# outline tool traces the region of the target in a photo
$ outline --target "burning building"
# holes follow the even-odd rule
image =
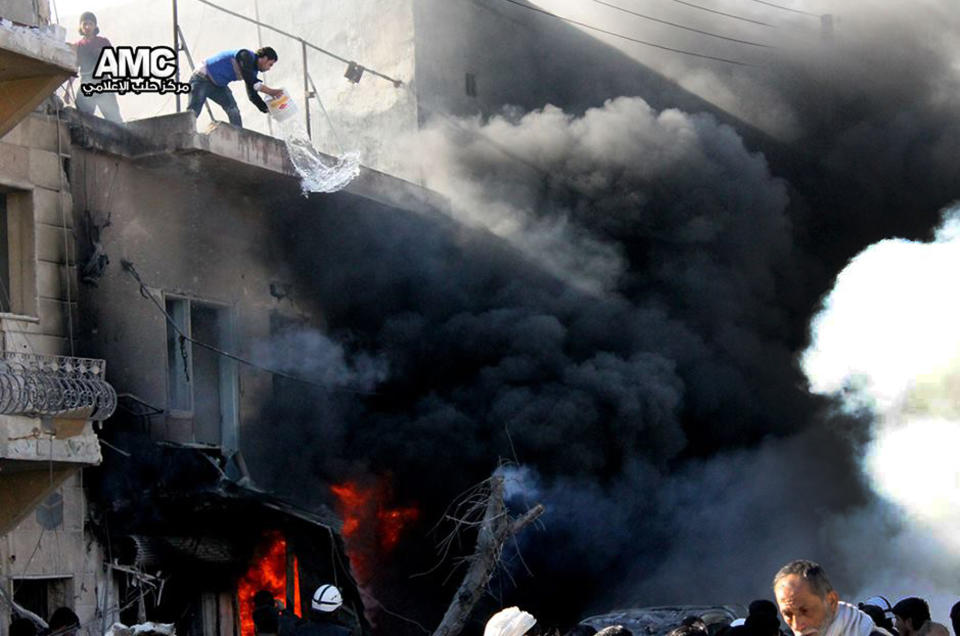
[[[250,634],[250,598],[264,588],[291,610],[309,607],[310,594],[322,583],[336,583],[343,591],[346,609],[361,627],[367,625],[355,575],[363,584],[365,563],[395,546],[401,527],[417,513],[361,490],[355,492],[374,504],[373,542],[358,543],[357,518],[367,519],[364,507],[344,495],[351,472],[318,466],[314,479],[276,484],[265,471],[282,472],[299,458],[264,455],[264,438],[297,435],[276,405],[303,404],[307,388],[333,398],[367,393],[382,373],[375,361],[364,362],[325,337],[324,309],[292,273],[288,241],[301,242],[277,228],[309,233],[299,214],[334,215],[366,203],[430,215],[439,198],[413,185],[367,169],[345,192],[305,203],[281,141],[221,124],[197,135],[192,112],[118,125],[70,111],[71,185],[85,224],[78,231],[84,281],[78,334],[83,350],[99,353],[116,365],[119,408],[106,438],[115,450],[90,478],[94,530],[102,544],[111,546],[108,566],[114,573],[105,623],[153,620],[176,623],[179,634]],[[316,403],[311,418],[314,430],[300,439],[303,444],[326,445],[334,439],[323,404]]]
[[[350,53],[405,80],[367,92],[339,84],[330,110],[341,131],[394,176],[366,169],[345,193],[304,199],[278,141],[220,124],[199,135],[191,115],[165,115],[118,126],[70,112],[66,180],[75,213],[81,278],[75,331],[80,353],[107,361],[121,397],[104,434],[105,467],[89,472],[91,563],[108,565],[81,582],[85,615],[108,623],[153,618],[175,622],[182,633],[239,633],[247,629],[250,592],[262,587],[296,610],[318,580],[339,582],[358,621],[378,601],[428,625],[451,598],[450,567],[438,567],[427,527],[461,491],[489,475],[504,457],[523,463],[510,480],[513,505],[545,500],[544,532],[505,551],[520,584],[499,580],[502,596],[560,624],[616,606],[743,601],[765,590],[770,571],[797,554],[843,558],[834,531],[872,498],[859,470],[859,454],[870,423],[809,392],[794,359],[808,336],[808,318],[840,265],[866,243],[889,233],[922,236],[941,205],[956,196],[956,163],[942,160],[957,135],[954,102],[926,78],[951,77],[952,61],[922,45],[921,29],[882,28],[850,39],[805,55],[775,57],[780,71],[758,95],[786,111],[802,144],[775,144],[660,76],[568,26],[510,3],[479,1],[349,4],[357,20],[389,25],[368,49],[357,25],[325,15],[323,37],[359,47]],[[797,482],[818,494],[812,510],[783,508]],[[387,142],[422,128],[415,152],[387,157]],[[15,168],[57,162],[47,136],[46,154],[20,150]],[[390,614],[390,636],[420,631]],[[450,196],[448,202],[397,175],[411,175]],[[834,570],[846,584],[866,578],[853,566]],[[33,200],[65,191],[50,179]],[[323,96],[343,69],[318,79]],[[708,77],[756,87],[741,75]],[[48,268],[41,301],[59,270]],[[448,123],[447,113],[483,116]],[[484,119],[510,103],[522,109]],[[276,44],[284,61],[300,56]]]

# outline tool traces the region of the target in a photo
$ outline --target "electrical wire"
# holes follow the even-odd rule
[[[757,3],[786,11],[819,18],[822,17],[821,14],[814,13],[777,4],[764,0],[751,0]]]
[[[351,61],[339,55],[308,42],[301,37],[256,20],[213,3],[208,0],[196,0],[196,1],[236,17],[258,25],[270,30],[298,41],[304,45],[341,62],[349,65]],[[382,78],[393,83],[395,87],[400,87],[403,83],[402,81],[394,78],[370,68],[364,67],[364,71]]]
[[[684,0],[673,0],[674,2],[693,8],[715,14],[750,23],[771,28],[776,28],[776,26],[768,23],[737,15],[720,11],[706,7]]]
[[[66,290],[66,307],[68,334],[71,357],[75,355],[75,344],[73,318],[72,282],[76,276],[71,275],[69,236],[67,225],[66,210],[63,205],[64,183],[64,169],[63,162],[61,120],[61,108],[58,102],[56,109],[57,143],[57,155],[59,183],[59,189],[57,199],[63,230],[64,263]],[[77,268],[76,260],[74,259],[74,272]]]
[[[593,0],[594,2],[634,16],[676,28],[692,32],[719,39],[746,45],[767,48],[776,48],[770,45],[726,36],[665,20],[634,11],[602,0]]]
[[[196,339],[185,333],[173,318],[150,291],[136,270],[133,263],[124,259],[120,261],[123,270],[127,273],[138,283],[141,296],[151,301],[164,316],[167,322],[180,336],[181,342],[186,341],[217,354],[245,365],[277,376],[315,386],[331,392],[338,392],[362,395],[379,395],[375,392],[338,387],[331,387],[318,381],[264,366]]]
[[[522,8],[540,13],[568,23],[625,40],[659,49],[699,58],[712,60],[729,64],[748,67],[754,65],[750,63],[685,50],[658,44],[610,31],[582,22],[561,16],[537,7],[521,3],[517,0],[504,0],[504,1]],[[203,2],[207,0],[197,0]]]

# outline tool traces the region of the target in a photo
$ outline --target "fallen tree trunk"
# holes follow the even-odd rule
[[[479,529],[476,546],[470,565],[441,622],[432,636],[456,636],[461,633],[474,607],[481,597],[499,562],[504,544],[512,537],[538,518],[546,510],[542,504],[538,504],[516,519],[511,518],[507,512],[503,498],[504,486],[502,477],[496,476],[490,479],[490,493],[487,500],[484,516]]]

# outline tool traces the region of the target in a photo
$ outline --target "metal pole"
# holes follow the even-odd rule
[[[179,69],[180,51],[178,15],[178,7],[177,0],[172,0],[173,24],[173,47],[177,57],[176,72],[176,81],[179,86],[180,80],[180,73]],[[181,96],[178,90],[175,97],[177,113],[181,112]]]
[[[192,73],[196,68],[189,48],[186,42],[186,38],[179,26],[177,28],[182,45],[182,49],[187,58]],[[209,100],[204,100],[204,106],[206,111],[212,122],[216,122],[217,121],[213,115],[209,102]]]
[[[302,51],[303,76],[304,98],[304,107],[306,123],[306,129],[308,137],[312,141],[310,116],[309,99],[310,95],[309,90],[307,51],[307,45],[305,41],[301,39]]]
[[[258,47],[263,48],[261,23],[260,22],[259,5],[258,0],[254,0],[255,18],[257,22]],[[272,117],[268,116],[267,118],[268,128],[270,135],[273,136]],[[264,81],[266,78],[266,72],[264,72]]]

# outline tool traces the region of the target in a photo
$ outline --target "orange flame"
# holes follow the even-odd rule
[[[370,552],[367,545],[368,541],[368,532],[373,509],[373,492],[371,488],[364,488],[354,482],[347,483],[332,486],[331,490],[338,501],[338,511],[343,519],[342,533],[346,546],[348,557],[355,575],[361,583],[367,581],[372,568],[369,558]]]
[[[298,559],[294,555],[293,564],[294,588],[294,613],[298,616],[302,617],[303,616],[301,604],[300,581]]]
[[[378,511],[378,516],[381,548],[384,554],[390,554],[398,543],[402,532],[408,525],[416,521],[419,517],[419,509],[412,507],[390,509],[382,509]]]
[[[389,484],[384,478],[372,484],[362,485],[354,480],[332,486],[331,490],[338,501],[338,511],[343,519],[342,534],[346,544],[348,556],[358,581],[363,584],[369,581],[376,565],[392,552],[398,543],[404,530],[419,518],[419,510],[415,507],[391,508],[386,506],[391,494]]]
[[[239,609],[242,636],[254,636],[255,630],[253,619],[253,597],[259,590],[267,590],[276,598],[285,599],[287,592],[287,542],[279,531],[271,531],[265,535],[263,542],[256,551],[247,572],[237,583],[237,597]],[[294,562],[295,611],[300,616],[299,577],[296,559]]]

